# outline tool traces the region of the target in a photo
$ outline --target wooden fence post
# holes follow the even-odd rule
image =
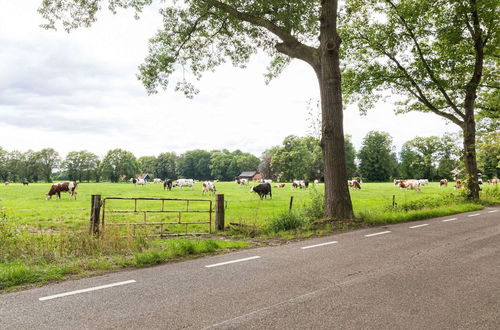
[[[90,225],[90,234],[99,235],[100,216],[101,204],[101,195],[92,195],[91,198],[91,204]]]
[[[216,205],[215,222],[216,230],[224,230],[225,209],[224,196],[224,194],[217,194],[216,197]]]
[[[396,197],[397,196],[393,195],[392,204],[393,209],[396,205]]]
[[[290,212],[292,209],[293,201],[294,197],[292,195],[290,198],[289,209]]]

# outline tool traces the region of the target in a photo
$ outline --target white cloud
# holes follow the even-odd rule
[[[182,152],[193,149],[240,149],[258,155],[267,148],[281,143],[284,137],[291,134],[302,136],[307,132],[306,100],[318,98],[318,87],[314,72],[305,64],[297,60],[278,78],[266,86],[263,77],[268,59],[258,54],[245,70],[226,66],[206,74],[198,85],[200,92],[192,101],[171,89],[153,96],[147,96],[145,90],[136,77],[137,68],[147,53],[147,42],[162,21],[155,10],[146,10],[139,21],[134,20],[131,12],[121,11],[118,15],[102,14],[98,22],[90,29],[81,29],[68,34],[62,31],[48,31],[40,28],[41,18],[35,11],[41,0],[20,1],[0,1],[0,114],[0,146],[8,150],[22,150],[52,147],[64,154],[73,150],[87,149],[102,155],[109,149],[118,147],[130,150],[138,156],[155,155],[167,151]],[[391,134],[398,148],[406,141],[416,136],[440,135],[444,132],[457,130],[434,115],[424,114],[392,115],[391,104],[382,104],[364,117],[360,117],[355,109],[345,111],[345,133],[351,135],[357,148],[369,130],[381,130]]]

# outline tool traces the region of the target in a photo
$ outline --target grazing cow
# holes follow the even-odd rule
[[[488,184],[494,185],[498,185],[496,184],[500,183],[500,180],[496,178],[488,180],[487,179]]]
[[[164,180],[163,184],[164,188],[164,190],[168,189],[170,191],[172,188],[173,180],[169,179],[165,179],[167,180]]]
[[[78,183],[79,182],[73,181],[69,182],[65,182],[53,184],[50,189],[46,196],[46,200],[50,200],[53,195],[57,195],[59,200],[60,198],[61,200],[61,192],[68,192],[76,201],[76,197],[77,193],[76,190]]]
[[[273,180],[271,179],[265,179],[264,178],[263,183],[267,183],[272,184]]]
[[[448,184],[448,180],[446,179],[441,179],[439,183],[439,186],[441,187],[445,186],[446,188]]]
[[[29,185],[29,181],[25,180],[22,181],[23,186],[28,186]]]
[[[159,178],[154,178],[153,181],[154,184],[161,184],[162,182],[163,181]]]
[[[292,185],[292,189],[298,188],[303,189],[308,188],[309,182],[306,180],[293,180]]]
[[[194,180],[192,179],[178,179],[174,185],[174,187],[179,187],[179,189],[182,189],[183,186],[187,186],[192,188],[193,191],[194,189]]]
[[[454,190],[461,189],[462,187],[462,181],[460,180],[456,180],[454,187]]]
[[[11,183],[7,181],[3,184],[5,184],[5,186],[7,186]]]
[[[146,185],[147,183],[147,181],[143,179],[135,179],[137,180],[133,183],[137,186],[138,185]]]
[[[251,186],[250,192],[256,192],[259,196],[261,200],[265,197],[266,199],[269,194],[271,199],[272,197],[271,185],[268,183],[263,183],[256,186],[252,187]]]
[[[285,185],[283,182],[282,184],[278,184],[273,187],[277,188],[284,188],[285,186]]]
[[[235,182],[239,185],[248,185],[248,179],[242,179],[236,178]]]
[[[131,182],[135,185],[137,184],[137,179],[135,178],[131,178],[130,181]]]
[[[356,180],[352,180],[350,187],[354,188],[355,189],[361,189],[361,184],[360,182]]]
[[[316,180],[315,178],[314,183],[316,186],[319,185],[320,182],[317,178]]]
[[[417,181],[419,180],[398,180],[400,181],[398,185],[401,188],[399,189],[403,189],[412,190],[421,191],[419,182]]]
[[[429,182],[429,180],[427,179],[419,179],[418,181],[421,186],[427,185]]]
[[[211,193],[215,194],[216,193],[216,189],[215,185],[211,182],[209,181],[203,182],[203,186],[202,191],[203,194],[207,193]]]

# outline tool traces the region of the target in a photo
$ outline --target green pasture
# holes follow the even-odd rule
[[[63,193],[59,201],[55,196],[50,200],[44,200],[51,184],[41,183],[24,186],[18,182],[8,186],[0,185],[0,212],[17,225],[35,232],[47,232],[86,228],[89,224],[91,194],[99,194],[103,197],[158,197],[188,199],[211,199],[215,208],[214,195],[202,195],[202,183],[196,183],[192,189],[185,187],[181,190],[174,188],[170,191],[164,190],[162,185],[150,183],[144,186],[137,186],[127,183],[79,183],[77,200],[71,199],[69,193]],[[273,188],[273,198],[261,200],[255,193],[250,193],[250,186],[240,186],[233,182],[221,182],[216,184],[217,192],[225,195],[226,207],[226,224],[232,222],[261,226],[277,215],[288,209],[291,197],[293,196],[293,210],[299,210],[310,201],[313,194],[323,191],[324,185],[310,185],[309,189],[291,189],[291,184],[286,184],[285,188]],[[453,191],[453,183],[442,189],[436,181],[422,188],[421,192],[402,190],[390,183],[364,183],[361,190],[350,190],[356,217],[368,218],[376,214],[381,216],[391,209],[394,195],[397,206],[413,204],[423,201],[427,203],[444,199],[450,196],[457,196],[461,193]],[[164,202],[164,210],[207,210],[210,205],[205,202],[191,202],[186,207],[186,202]],[[142,222],[144,218],[142,213],[135,214],[106,214],[106,223]],[[134,210],[134,201],[123,201],[107,200],[106,210]],[[147,221],[155,222],[168,221],[177,221],[178,213],[147,214]],[[162,206],[160,201],[138,201],[137,210],[161,210]],[[208,219],[208,214],[201,213],[197,214],[182,214],[182,220],[203,221]],[[208,231],[208,226],[200,224],[197,230]],[[483,187],[484,192],[493,187]],[[451,205],[440,205],[444,207],[450,207]]]

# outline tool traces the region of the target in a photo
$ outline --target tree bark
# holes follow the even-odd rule
[[[463,127],[464,137],[463,143],[464,147],[464,159],[466,174],[466,181],[468,193],[468,198],[475,200],[479,199],[478,170],[477,165],[475,144],[476,136],[475,122],[474,118],[473,113],[467,116]]]
[[[322,139],[321,143],[323,154],[325,185],[325,205],[324,216],[328,219],[336,220],[343,219],[353,219],[354,217],[350,195],[347,183],[347,175],[345,159],[341,82],[341,77],[339,57],[340,38],[337,33],[337,0],[323,0],[321,4],[320,31],[320,67],[316,71],[320,87],[322,118]]]

